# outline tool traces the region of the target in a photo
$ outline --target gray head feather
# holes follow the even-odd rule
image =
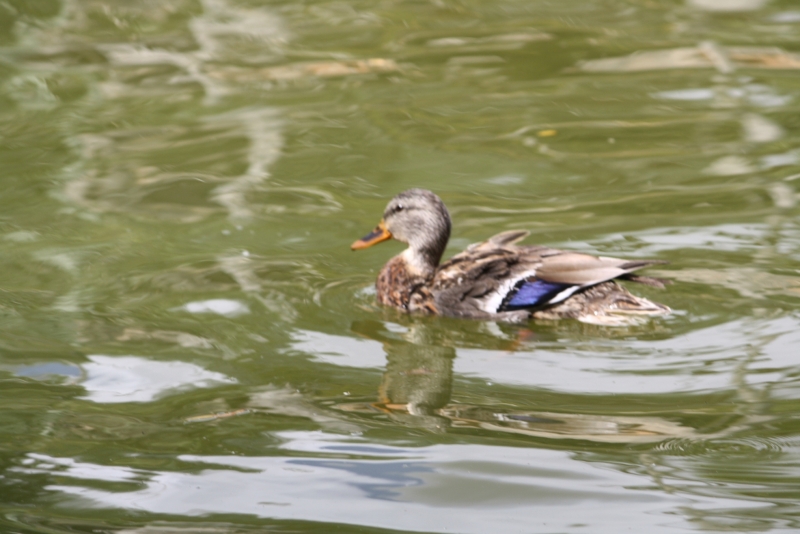
[[[414,188],[398,194],[388,204],[383,217],[386,226],[394,238],[407,244],[434,266],[438,265],[445,248],[449,239],[451,228],[451,221],[448,211],[440,198],[430,191]]]

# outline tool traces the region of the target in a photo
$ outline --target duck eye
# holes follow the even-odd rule
[[[404,210],[404,206],[401,204],[400,204],[396,206],[394,211],[397,212],[403,211]]]

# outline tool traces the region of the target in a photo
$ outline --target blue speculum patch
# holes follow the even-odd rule
[[[546,304],[559,293],[571,286],[571,284],[564,284],[548,282],[541,280],[536,279],[532,280],[523,281],[517,285],[518,289],[506,302],[502,308],[508,310],[523,308],[528,308]]]

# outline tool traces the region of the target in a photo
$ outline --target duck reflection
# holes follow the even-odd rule
[[[415,322],[412,318],[404,325],[374,321],[353,322],[352,330],[360,335],[381,343],[386,353],[387,365],[378,389],[377,402],[340,404],[338,408],[348,412],[370,413],[383,412],[394,422],[439,431],[450,429],[467,429],[559,439],[578,439],[609,443],[646,443],[696,435],[695,429],[657,417],[631,415],[627,416],[517,410],[452,402],[453,369],[457,349],[442,338],[442,331],[428,327],[423,321]],[[512,349],[517,343],[505,340],[505,350]],[[520,335],[530,335],[526,330]]]
[[[402,332],[396,325],[391,332],[383,323],[376,321],[361,321],[353,324],[352,331],[381,343],[386,353],[387,363],[378,392],[378,401],[367,406],[352,405],[342,408],[357,411],[365,409],[382,411],[397,421],[414,426],[421,426],[434,430],[440,430],[449,426],[449,420],[438,413],[447,405],[451,398],[453,367],[456,352],[453,347],[435,343],[436,339],[431,338],[431,332],[418,324],[411,324]]]

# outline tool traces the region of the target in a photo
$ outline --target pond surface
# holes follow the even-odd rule
[[[0,531],[22,533],[462,532],[533,533],[723,531],[796,531],[800,526],[800,226],[800,8],[790,0],[497,0],[363,1],[147,0],[30,0],[0,4]],[[390,197],[411,186],[434,189],[450,207],[455,227],[447,255],[502,230],[531,229],[529,242],[619,257],[667,260],[647,273],[675,280],[669,288],[631,287],[632,292],[672,307],[672,315],[620,328],[565,321],[511,325],[406,315],[376,306],[373,285],[378,269],[403,247],[396,241],[353,254],[348,245],[374,227]]]

